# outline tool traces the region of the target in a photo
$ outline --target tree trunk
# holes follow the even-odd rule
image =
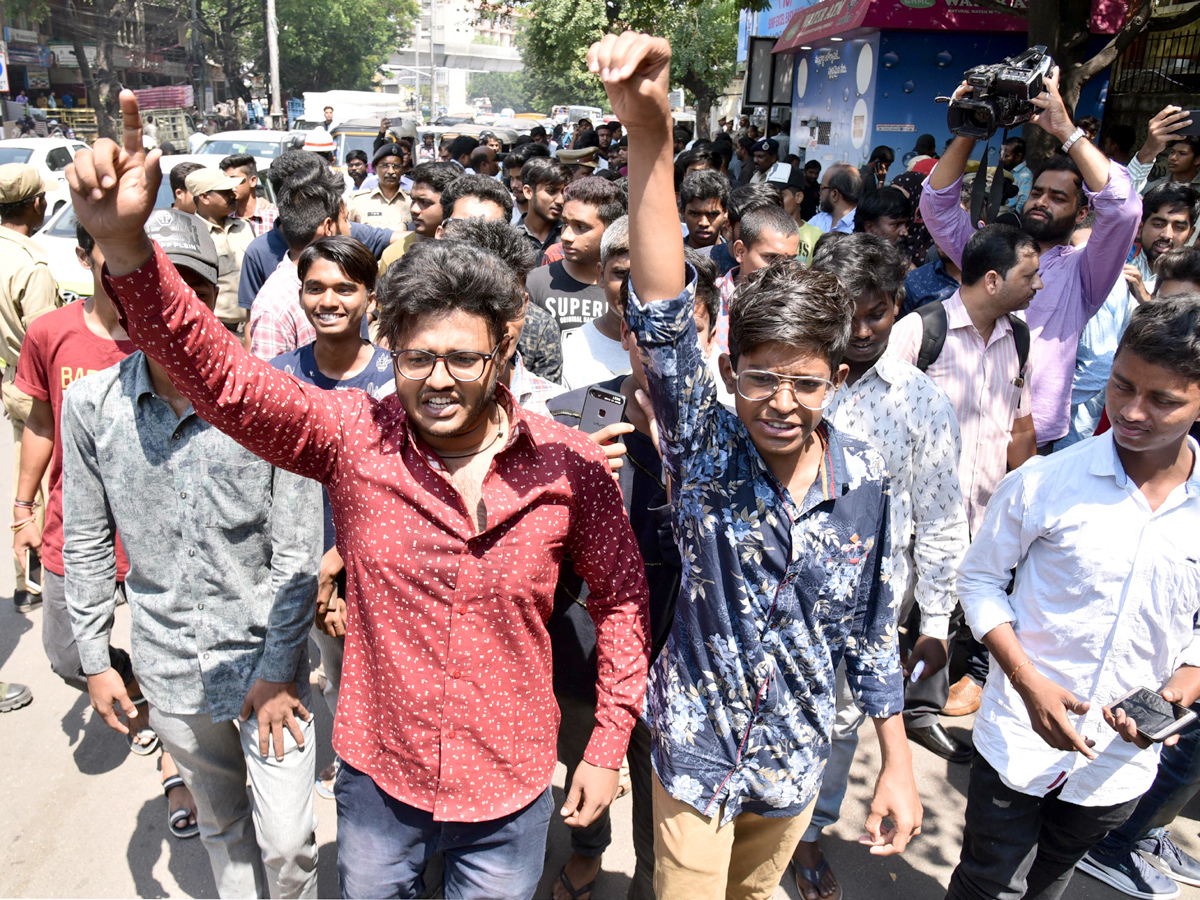
[[[1059,68],[1064,81],[1064,98],[1068,111],[1073,113],[1083,83],[1071,84],[1071,75],[1081,67],[1087,58],[1088,27],[1091,13],[1091,0],[1040,0],[1028,4],[1029,29],[1028,36],[1029,45],[1045,45]],[[1022,132],[1027,145],[1027,158],[1041,160],[1054,155],[1058,145],[1056,139],[1037,126],[1027,124]]]

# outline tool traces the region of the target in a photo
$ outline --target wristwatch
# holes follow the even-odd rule
[[[1064,153],[1069,153],[1072,147],[1082,138],[1086,137],[1086,133],[1081,127],[1076,127],[1074,131],[1062,145],[1062,149]]]

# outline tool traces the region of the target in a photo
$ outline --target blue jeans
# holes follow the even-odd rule
[[[550,788],[525,808],[500,819],[476,823],[434,822],[433,814],[402,803],[381,791],[370,777],[342,761],[335,783],[338,824],[338,865],[341,893],[346,898],[417,898],[424,892],[423,869],[438,850],[445,853],[444,897],[448,900],[501,897],[530,900],[543,870],[547,830],[554,802]]]
[[[1134,811],[1122,826],[1112,831],[1097,847],[1097,851],[1112,855],[1129,853],[1136,842],[1156,832],[1160,832],[1171,823],[1200,787],[1200,725],[1195,725],[1185,731],[1175,745],[1163,748],[1155,780],[1139,801]],[[1200,702],[1191,708],[1200,714]]]

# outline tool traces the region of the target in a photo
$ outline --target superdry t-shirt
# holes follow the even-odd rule
[[[531,301],[549,312],[555,319],[564,333],[603,315],[608,310],[603,286],[586,284],[578,281],[567,273],[563,260],[535,269],[527,276],[526,285]]]

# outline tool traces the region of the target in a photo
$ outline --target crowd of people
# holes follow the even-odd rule
[[[1110,128],[1102,142],[1069,116],[1052,72],[1032,120],[1059,148],[1036,161],[1014,137],[990,170],[971,160],[974,139],[921,137],[906,164],[884,146],[863,165],[806,163],[751,125],[699,141],[674,131],[667,97],[671,49],[662,38],[609,34],[587,54],[618,120],[553,136],[540,127],[508,150],[487,137],[416,141],[382,126],[372,154],[349,154],[341,171],[319,135],[258,173],[253,156],[170,170],[174,208],[155,210],[159,151],[146,151],[135,97],[123,92],[124,139],[80,151],[67,173],[93,296],[63,307],[35,235],[45,216],[45,184],[31,166],[0,165],[0,354],[17,458],[12,512],[19,612],[40,608],[50,666],[143,756],[161,749],[172,836],[201,837],[221,896],[316,897],[315,795],[336,801],[339,884],[344,897],[421,897],[429,858],[445,854],[444,896],[531,898],[542,876],[555,764],[564,764],[572,855],[556,873],[556,900],[587,900],[616,827],[630,828],[637,860],[629,898],[769,898],[789,871],[806,900],[841,898],[843,888],[822,853],[822,831],[837,821],[852,772],[876,784],[861,842],[885,857],[920,839],[924,802],[914,781],[911,745],[971,770],[961,851],[947,898],[1060,898],[1077,867],[1133,897],[1170,898],[1200,879],[1200,864],[1172,842],[1167,827],[1200,786],[1200,727],[1153,741],[1118,701],[1139,687],[1200,711],[1197,420],[1200,416],[1199,143],[1186,110],[1163,109],[1135,155],[1133,129]],[[319,648],[322,699],[334,716],[334,766],[316,772],[309,639]],[[878,773],[856,770],[857,729],[870,717],[881,749]],[[1003,207],[972,208],[972,180],[987,177],[1003,187]],[[117,604],[129,604],[130,647],[110,639]],[[944,729],[941,717],[975,714],[969,744]],[[0,712],[29,704],[29,688],[5,682]],[[608,807],[628,790],[632,821],[614,824]],[[277,205],[258,197],[258,178],[270,180]]]

